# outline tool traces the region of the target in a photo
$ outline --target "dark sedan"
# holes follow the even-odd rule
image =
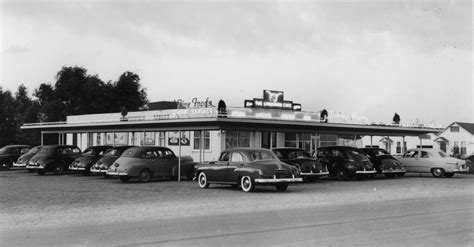
[[[378,174],[382,174],[389,178],[395,177],[395,175],[400,176],[405,176],[406,170],[402,163],[385,150],[380,148],[361,148],[361,150],[367,154],[370,160],[373,164]]]
[[[12,167],[14,162],[22,155],[28,152],[31,148],[30,146],[24,145],[8,145],[3,147],[0,150],[0,169],[3,170],[9,170],[11,166]]]
[[[219,184],[228,184],[238,188],[239,184],[244,192],[251,192],[255,187],[255,185],[274,185],[278,191],[286,191],[289,183],[297,182],[301,182],[303,178],[299,177],[299,169],[289,165],[279,160],[275,154],[270,150],[266,149],[244,148],[227,149],[221,153],[218,161],[205,164],[200,164],[196,169],[196,174],[200,188],[208,188],[210,183]]]
[[[13,163],[13,166],[16,167],[21,167],[25,168],[27,165],[30,159],[40,150],[42,146],[36,146],[31,149],[26,153],[19,157],[17,161]],[[27,170],[30,172],[34,172],[34,170]]]
[[[103,174],[106,178],[110,177],[110,176],[106,174],[109,168],[121,155],[124,151],[135,146],[117,146],[107,150],[103,155],[103,157],[98,160],[90,169],[90,172],[94,173]]]
[[[76,158],[81,154],[81,150],[77,146],[71,145],[48,145],[42,147],[37,154],[32,157],[25,169],[37,170],[38,175],[43,175],[47,172],[53,172],[57,174],[61,174],[66,171],[68,171],[68,165]]]
[[[348,178],[355,177],[358,179],[365,179],[368,175],[372,175],[376,173],[376,171],[373,166],[373,165],[365,153],[358,149],[353,147],[343,146],[330,146],[326,147],[321,147],[317,149],[317,157],[320,162],[327,165],[331,177],[335,177],[339,180],[347,180]]]
[[[193,178],[195,162],[189,156],[181,158],[181,163],[179,169],[179,158],[175,156],[174,152],[168,148],[165,147],[149,146],[143,147],[135,147],[127,149],[114,163],[114,165],[110,166],[106,174],[110,176],[118,176],[122,182],[128,182],[131,178],[136,178],[141,182],[148,182],[150,179],[160,177],[176,177],[179,175],[185,176],[189,179]]]
[[[285,147],[283,148],[273,148],[272,150],[280,160],[290,165],[297,166],[300,170],[300,175],[304,180],[313,181],[320,177],[327,176],[329,173],[326,166],[316,160],[316,159],[312,158],[310,154],[306,151],[302,149],[298,148]]]
[[[82,173],[84,175],[89,175],[92,165],[99,159],[100,159],[105,152],[106,151],[112,147],[113,146],[91,146],[93,147],[89,147],[78,157],[69,165],[69,170]]]

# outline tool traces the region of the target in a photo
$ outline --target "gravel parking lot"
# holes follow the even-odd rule
[[[229,186],[211,185],[210,189],[200,189],[194,181],[181,181],[157,180],[146,184],[134,182],[123,183],[116,179],[107,179],[98,176],[64,175],[51,175],[41,176],[21,170],[0,172],[1,190],[0,204],[2,208],[0,218],[1,230],[68,225],[86,225],[92,223],[108,223],[133,221],[139,219],[159,219],[253,211],[300,208],[318,205],[334,205],[348,203],[399,200],[430,197],[463,196],[474,198],[474,175],[457,175],[453,178],[434,178],[428,175],[411,175],[393,179],[379,178],[361,181],[338,181],[326,178],[313,183],[291,184],[287,192],[277,192],[274,187],[258,187],[254,193],[244,193],[239,189],[233,189]]]

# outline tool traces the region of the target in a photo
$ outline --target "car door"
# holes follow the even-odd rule
[[[208,168],[206,170],[206,175],[208,176],[208,180],[211,181],[225,181],[226,177],[226,170],[229,163],[230,162],[231,154],[230,152],[222,152],[220,157],[218,161],[209,164]]]
[[[164,158],[164,153],[160,150],[154,149],[150,149],[152,150],[148,150],[142,155],[143,160],[142,164],[143,168],[150,168],[153,176],[170,176],[171,174],[169,166],[167,164],[167,159]]]
[[[419,156],[418,161],[418,172],[426,173],[430,173],[431,172],[432,164],[431,158],[428,152],[424,151],[419,151],[420,158]]]
[[[236,182],[238,177],[238,175],[235,171],[235,169],[236,169],[243,166],[244,164],[244,159],[242,154],[238,152],[232,152],[230,160],[227,165],[226,169],[225,170],[225,176],[224,181],[229,182]]]
[[[173,167],[176,167],[176,169],[180,169],[178,167],[179,164],[178,160],[179,158],[170,150],[158,150],[160,151],[159,153],[162,158],[160,158],[160,170],[163,172],[164,176],[172,176],[173,171]],[[179,175],[183,175],[183,171],[181,168],[181,174]],[[178,172],[178,170],[176,170],[176,175]]]
[[[419,152],[415,150],[410,150],[406,152],[405,152],[401,158],[400,159],[405,167],[407,172],[413,172],[411,173],[419,172],[418,156]]]

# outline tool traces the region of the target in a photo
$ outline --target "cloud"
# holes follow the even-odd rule
[[[2,54],[14,54],[25,53],[29,51],[30,51],[30,49],[24,46],[18,45],[12,45],[2,51]]]

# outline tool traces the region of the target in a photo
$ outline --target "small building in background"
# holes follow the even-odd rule
[[[465,157],[474,154],[474,123],[454,122],[448,126],[437,135],[436,139],[434,139],[435,144],[435,148],[444,151],[450,155],[454,156]]]

